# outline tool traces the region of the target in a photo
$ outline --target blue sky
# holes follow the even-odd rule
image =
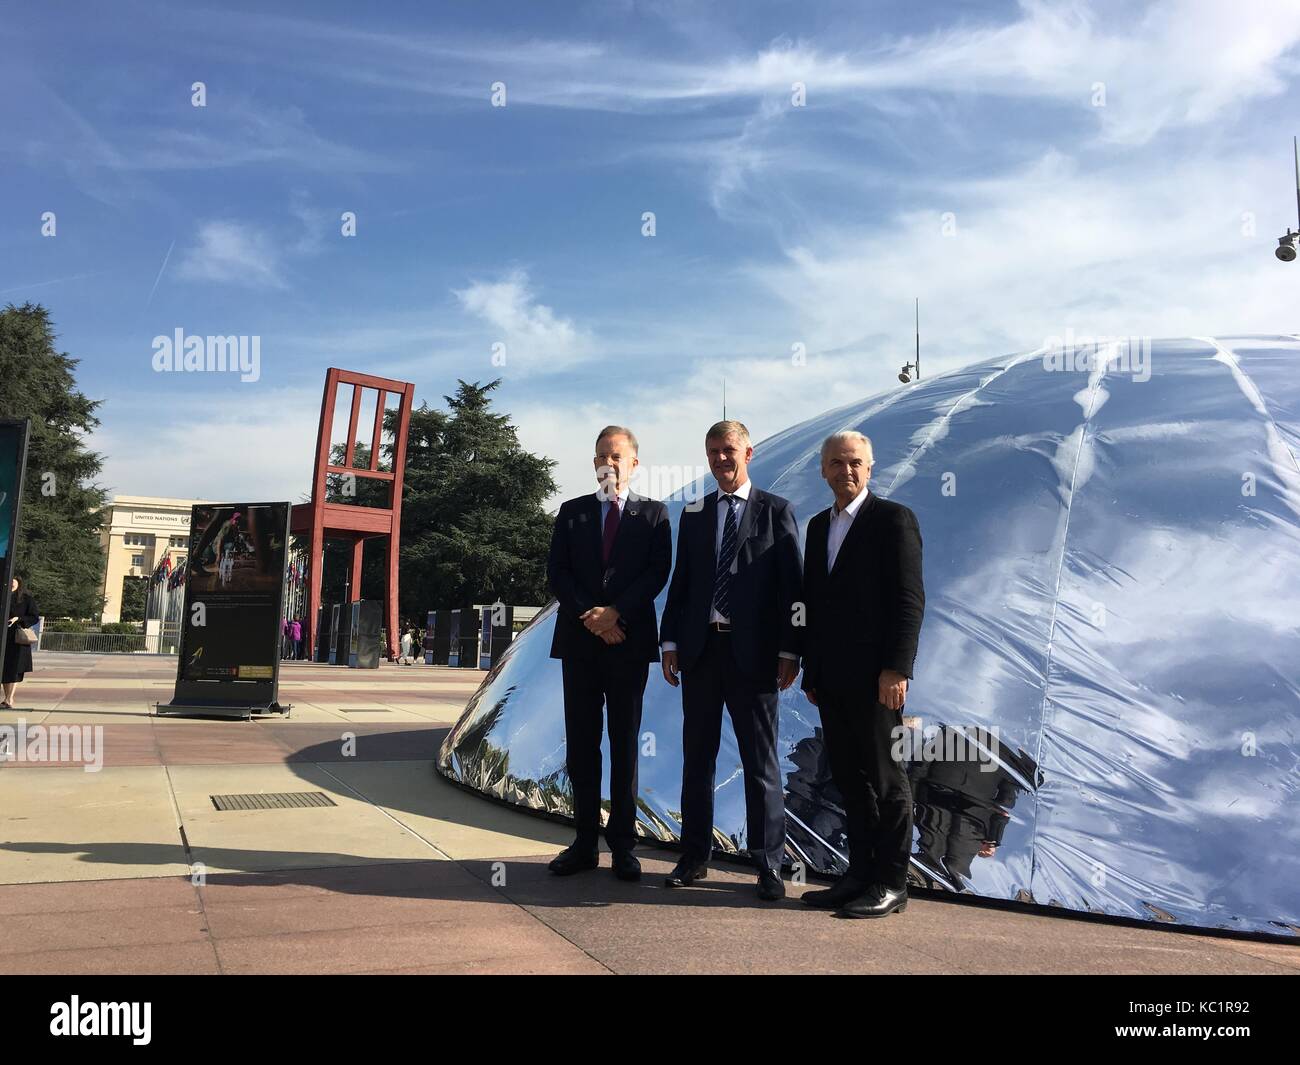
[[[1298,269],[1273,259],[1277,235],[1296,222],[1289,139],[1297,131],[1300,7],[1293,2],[1065,3],[625,3],[151,4],[0,3],[0,301],[48,305],[86,392],[102,400],[104,483],[123,494],[298,499],[308,484],[321,382],[331,364],[412,381],[432,405],[460,379],[505,378],[499,394],[529,449],[557,458],[564,496],[588,488],[592,436],[607,421],[635,428],[647,466],[674,469],[702,463],[702,432],[719,414],[725,374],[729,409],[760,439],[827,408],[889,388],[911,347],[912,297],[920,296],[926,375],[1065,335],[1296,332]],[[175,332],[261,336],[261,378],[154,372],[152,338]],[[356,212],[357,236],[340,235],[342,212]],[[191,106],[193,82],[205,82],[206,107]],[[506,84],[506,107],[491,106],[493,83]],[[43,214],[55,212],[57,234],[41,236]],[[656,214],[656,235],[642,236],[644,211]],[[493,344],[505,344],[506,366],[492,366]]]

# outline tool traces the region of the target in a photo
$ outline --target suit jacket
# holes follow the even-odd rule
[[[551,658],[591,660],[603,653],[622,655],[630,662],[658,661],[659,653],[654,600],[668,580],[672,562],[671,526],[664,503],[629,493],[624,505],[608,568],[602,565],[603,530],[600,501],[594,492],[563,502],[556,516],[547,567],[548,583],[559,604],[551,650]],[[586,629],[580,615],[596,605],[614,605],[627,638],[622,644],[609,645]]]
[[[818,513],[808,524],[805,554],[804,589],[806,608],[803,690],[826,686],[842,690],[868,687],[874,694],[880,672],[888,668],[911,678],[924,611],[921,538],[916,517],[909,508],[868,493],[838,551],[834,569],[827,573],[827,542],[831,509]]]
[[[799,653],[799,634],[794,631],[793,607],[802,596],[802,564],[794,509],[786,499],[753,486],[738,528],[738,544],[729,597],[732,650],[738,664],[747,674],[763,680],[776,679],[779,652]],[[680,518],[676,561],[662,621],[662,640],[676,642],[681,670],[690,669],[704,650],[714,594],[716,568],[718,496],[716,490],[705,497],[700,507],[684,509]]]

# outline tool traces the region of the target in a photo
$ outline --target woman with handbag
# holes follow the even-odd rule
[[[13,709],[14,689],[24,678],[25,674],[34,670],[31,645],[37,641],[31,627],[37,624],[39,616],[33,597],[25,590],[22,579],[15,577],[11,584],[10,609],[4,638],[6,643],[1,680],[4,700],[0,701],[0,709]]]

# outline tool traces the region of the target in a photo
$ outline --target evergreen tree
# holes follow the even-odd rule
[[[125,576],[123,581],[120,618],[121,622],[141,622],[145,620],[148,595],[151,579],[147,577],[137,577]]]
[[[93,482],[102,467],[102,457],[86,448],[83,437],[99,425],[95,412],[99,405],[75,388],[74,370],[79,361],[55,350],[55,336],[47,308],[29,302],[20,307],[9,304],[0,313],[0,417],[31,419],[26,480],[14,571],[22,573],[42,612],[50,617],[97,617],[104,606],[100,593],[104,564],[99,534],[99,510],[106,502],[106,492]]]
[[[500,379],[484,384],[459,381],[456,395],[445,397],[449,411],[430,409],[427,404],[412,412],[408,437],[402,517],[400,614],[422,617],[427,610],[501,601],[508,604],[542,605],[550,600],[545,571],[552,521],[542,503],[558,489],[551,473],[556,462],[523,450],[508,415],[492,411],[490,393],[500,385]]]

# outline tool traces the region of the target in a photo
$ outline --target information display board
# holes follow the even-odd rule
[[[350,632],[350,650],[348,665],[352,668],[379,668],[381,657],[380,635],[383,622],[384,602],[377,600],[361,600],[351,603],[352,617]]]
[[[30,423],[27,419],[19,420],[0,420],[0,666],[3,665],[7,636],[4,626],[10,616],[9,605],[19,522]]]
[[[247,717],[254,713],[288,712],[278,703],[277,692],[290,503],[286,502],[268,503],[206,504],[192,506],[190,544],[176,688],[172,704],[159,704],[157,712]]]
[[[330,654],[334,641],[334,621],[337,605],[328,603],[321,606],[319,610],[316,631],[317,643],[314,654],[314,660],[319,663],[329,663]]]
[[[458,637],[459,649],[456,665],[461,668],[478,668],[479,662],[480,619],[479,612],[472,607],[459,609]]]

